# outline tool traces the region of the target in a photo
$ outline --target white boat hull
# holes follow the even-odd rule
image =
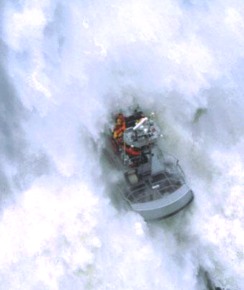
[[[193,199],[193,193],[191,189],[184,183],[182,186],[172,193],[170,195],[164,196],[160,199],[150,201],[141,203],[133,203],[129,202],[130,206],[131,206],[132,210],[138,213],[146,220],[154,220],[164,218],[175,214],[182,209],[188,205]]]

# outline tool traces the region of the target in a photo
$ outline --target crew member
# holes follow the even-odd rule
[[[126,128],[125,119],[122,113],[119,113],[116,118],[116,123],[115,127],[113,131],[113,137],[114,139],[118,139],[122,137],[123,133],[124,132]]]

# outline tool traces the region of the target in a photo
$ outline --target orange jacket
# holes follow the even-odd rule
[[[124,121],[122,124],[123,125],[117,125],[113,131],[113,138],[117,139],[118,138],[122,136],[124,131],[125,131],[126,128],[125,123]]]

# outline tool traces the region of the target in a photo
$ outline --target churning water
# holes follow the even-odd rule
[[[195,1],[191,0],[85,0],[81,1],[47,0],[1,0],[0,55],[1,62],[0,73],[1,98],[0,109],[0,154],[1,158],[0,177],[1,202],[0,229],[0,289],[43,290],[82,289],[109,290],[113,289],[194,290],[210,289],[214,285],[223,289],[244,290],[244,201],[243,197],[244,167],[244,3],[240,0]],[[117,179],[115,172],[106,172],[101,158],[104,128],[110,125],[113,112],[138,105],[143,109],[155,112],[164,136],[160,146],[179,158],[195,197],[192,205],[174,217],[154,223],[145,223],[141,217],[116,205],[110,197],[117,194],[109,185]]]

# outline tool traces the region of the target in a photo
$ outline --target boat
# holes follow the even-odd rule
[[[132,210],[138,213],[147,221],[161,219],[175,214],[185,208],[192,201],[194,196],[193,192],[186,183],[184,174],[177,159],[171,155],[166,153],[161,150],[158,144],[158,140],[162,134],[160,129],[154,119],[154,114],[145,115],[141,110],[137,109],[127,116],[123,113],[117,113],[114,119],[115,124],[108,134],[108,139],[107,152],[112,163],[122,172],[123,185],[119,185],[122,196]]]

